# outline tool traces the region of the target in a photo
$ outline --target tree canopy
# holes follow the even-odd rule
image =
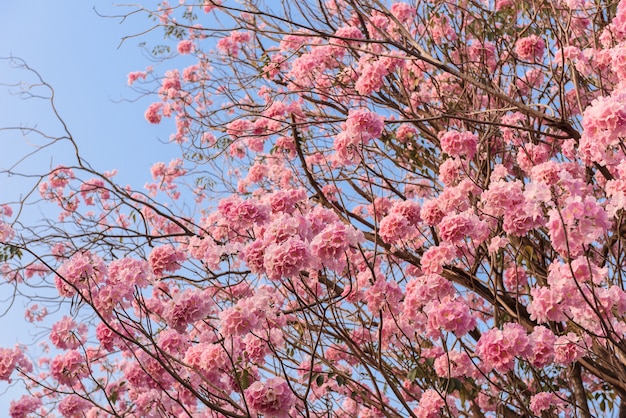
[[[626,2],[568,0],[424,1],[333,0],[304,2],[205,0],[136,8],[164,34],[163,44],[145,46],[159,66],[127,75],[134,92],[154,98],[144,115],[150,124],[172,123],[171,140],[181,152],[151,166],[151,179],[141,191],[117,182],[115,171],[98,171],[81,156],[80,141],[69,132],[55,137],[27,127],[18,131],[42,138],[41,149],[61,142],[72,145],[74,163],[43,169],[23,199],[0,206],[0,258],[3,290],[31,300],[24,317],[42,332],[46,352],[33,362],[34,344],[0,348],[0,380],[20,380],[29,394],[12,402],[10,416],[117,417],[475,417],[626,416],[626,289],[624,285],[626,174]],[[50,216],[35,225],[23,221],[23,210],[34,205]],[[55,113],[53,89],[40,78],[37,84],[47,89],[51,110]]]

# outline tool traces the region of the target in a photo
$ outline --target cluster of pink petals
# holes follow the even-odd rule
[[[462,132],[454,130],[441,132],[438,135],[442,151],[451,156],[456,157],[464,156],[468,159],[472,159],[477,150],[478,138],[475,134],[465,131]]]
[[[250,409],[256,413],[268,418],[288,418],[295,403],[296,398],[288,384],[283,378],[273,378],[263,381],[256,381],[245,390],[245,400]]]
[[[167,272],[174,272],[181,268],[181,264],[187,259],[183,251],[177,250],[172,244],[166,244],[153,249],[149,256],[148,260],[151,268],[155,275],[160,276]]]
[[[0,348],[0,381],[11,381],[11,376],[16,367],[19,367],[28,372],[32,371],[32,365],[25,356],[21,348],[16,346],[14,349],[4,348]]]
[[[528,337],[525,330],[521,325],[513,323],[508,323],[504,325],[502,330],[494,328],[490,329],[483,333],[476,345],[476,353],[483,363],[486,370],[496,369],[498,372],[505,373],[513,368],[516,357],[528,354],[530,346]]]
[[[185,291],[176,295],[166,306],[163,312],[163,316],[165,320],[172,328],[180,333],[184,332],[188,325],[207,316],[215,305],[210,297],[210,292],[191,289],[186,289]]]
[[[520,59],[527,61],[537,61],[541,60],[544,54],[545,45],[545,41],[539,37],[535,35],[530,35],[530,36],[522,38],[517,41],[515,45],[515,52]]]
[[[70,350],[56,356],[50,363],[50,375],[60,383],[58,384],[66,385],[71,387],[78,384],[81,379],[89,375],[90,371],[85,357],[78,350]]]

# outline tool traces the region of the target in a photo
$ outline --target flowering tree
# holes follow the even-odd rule
[[[145,115],[148,123],[176,122],[171,139],[182,151],[170,163],[156,162],[144,191],[116,184],[114,173],[98,173],[76,152],[75,162],[43,173],[29,197],[3,206],[0,233],[3,287],[32,298],[25,317],[35,324],[54,306],[61,314],[45,332],[48,352],[33,365],[27,347],[0,348],[0,380],[21,379],[30,393],[11,404],[11,416],[230,417],[336,416],[340,417],[537,416],[626,416],[626,293],[622,269],[626,259],[623,219],[626,200],[626,3],[534,0],[529,2],[428,1],[387,3],[376,0],[330,0],[326,2],[220,2],[208,0],[144,10],[165,30],[166,42],[151,51],[174,69],[131,72],[129,82],[139,91],[156,93]],[[40,225],[24,225],[19,215],[33,203],[57,206],[58,219],[44,219]],[[55,296],[37,299],[37,289],[47,289]],[[78,143],[69,133],[56,141]]]

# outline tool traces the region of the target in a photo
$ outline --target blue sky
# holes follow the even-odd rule
[[[143,69],[152,64],[139,46],[140,41],[157,42],[163,40],[161,31],[155,31],[140,38],[131,38],[120,46],[123,37],[140,33],[150,28],[153,23],[143,14],[132,16],[121,23],[121,19],[99,17],[95,10],[104,15],[119,15],[131,10],[103,1],[69,0],[63,1],[36,0],[6,2],[2,4],[3,23],[0,27],[0,57],[14,56],[23,59],[54,87],[58,110],[78,144],[84,157],[99,171],[119,169],[118,182],[140,188],[149,178],[149,167],[156,161],[169,162],[174,156],[177,147],[159,144],[159,138],[168,139],[170,131],[169,125],[155,127],[148,124],[143,117],[145,109],[154,98],[142,98],[126,85],[126,76],[129,72]],[[16,90],[0,85],[0,127],[15,126],[36,126],[47,132],[58,133],[60,125],[52,120],[50,109],[35,101],[24,101],[8,92]],[[27,342],[32,339],[24,325],[23,314],[24,301],[19,301],[7,315],[0,317],[0,347],[11,347],[18,341]],[[0,170],[10,167],[19,157],[33,148],[16,132],[0,132]],[[57,148],[52,152],[30,160],[18,167],[22,171],[40,172],[67,159],[69,148]],[[24,193],[28,183],[13,177],[9,179],[2,177],[0,185],[0,202],[14,199]],[[12,69],[7,60],[0,60],[0,84],[8,84],[34,79],[25,72]],[[21,396],[19,391],[0,382],[0,416],[7,416],[10,399]],[[6,308],[8,295],[6,286],[0,286],[0,313]]]

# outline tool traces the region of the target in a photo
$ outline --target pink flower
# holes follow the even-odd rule
[[[435,199],[431,200],[424,202],[421,211],[421,216],[425,223],[430,226],[434,226],[438,225],[445,215],[445,214],[440,207],[438,201]]]
[[[281,378],[272,378],[263,382],[259,381],[255,382],[245,390],[245,399],[249,407],[253,410],[255,414],[263,414],[264,417],[271,418],[288,418],[290,413],[291,408],[295,405],[295,397],[286,381]]]
[[[57,407],[59,411],[64,418],[81,418],[85,417],[85,411],[89,409],[93,406],[91,402],[82,398],[77,395],[71,394],[64,397]]]
[[[516,266],[508,268],[504,271],[504,283],[506,288],[511,291],[516,291],[519,287],[527,284],[527,275],[525,270],[521,267]]]
[[[416,17],[416,9],[408,4],[403,2],[399,2],[392,4],[390,11],[399,21],[404,23],[408,22]]]
[[[436,358],[434,364],[434,368],[438,376],[444,378],[453,378],[474,375],[478,370],[467,353],[466,352],[450,351]]]
[[[250,33],[246,32],[238,31],[234,31],[230,36],[220,39],[217,44],[217,48],[222,52],[230,56],[234,57],[238,55],[240,50],[241,45],[250,41],[251,37]]]
[[[69,386],[78,385],[81,379],[89,375],[89,370],[84,356],[77,350],[71,350],[56,356],[52,361],[50,365],[50,375],[57,380],[60,384]]]
[[[537,416],[543,416],[542,412],[549,410],[554,407],[558,410],[563,410],[565,407],[565,401],[559,398],[555,393],[549,392],[541,392],[532,396],[530,402],[530,408],[533,413]]]
[[[460,214],[452,214],[443,218],[439,224],[440,235],[442,239],[453,244],[460,244],[464,239],[469,239],[477,243],[484,241],[488,238],[489,232],[488,226],[473,213],[467,211]]]
[[[564,335],[557,338],[554,345],[554,362],[564,365],[567,365],[572,363],[583,357],[587,351],[585,342],[581,340],[579,336],[572,332],[570,332],[566,335]]]
[[[243,335],[254,329],[258,326],[261,317],[255,309],[251,309],[250,303],[244,299],[239,301],[235,306],[226,309],[219,314],[222,334],[226,336],[232,336]]]
[[[99,323],[96,328],[96,338],[100,341],[101,347],[110,352],[113,352],[115,342],[118,340],[118,337],[112,329],[104,323]]]
[[[483,210],[487,213],[494,216],[501,216],[513,210],[523,203],[524,203],[524,198],[522,190],[522,184],[520,181],[508,182],[502,180],[491,182],[488,189],[481,193],[481,200],[484,206]]]
[[[545,44],[544,40],[535,35],[530,35],[530,36],[517,40],[515,47],[515,52],[519,58],[526,61],[530,61],[541,60],[544,54]]]
[[[10,403],[10,408],[9,413],[11,418],[26,418],[37,410],[37,408],[41,407],[43,404],[41,399],[37,397],[28,395],[24,395],[17,400],[12,400]]]
[[[194,48],[193,42],[190,40],[182,40],[178,43],[177,48],[178,52],[183,55],[188,54],[190,54],[193,50],[193,46]]]
[[[527,357],[533,366],[541,368],[551,363],[554,358],[554,345],[556,341],[555,335],[547,328],[543,326],[536,326],[533,331],[529,336],[530,343],[531,347],[530,352]]]
[[[311,242],[311,252],[313,256],[318,258],[320,264],[325,267],[337,271],[341,271],[346,265],[346,253],[351,246],[355,246],[363,240],[363,236],[356,230],[352,227],[348,226],[341,222],[334,222],[326,227],[315,236]]]
[[[14,236],[14,231],[12,227],[8,224],[2,221],[0,221],[0,242],[5,243],[11,240]]]
[[[429,390],[424,391],[420,399],[418,408],[415,411],[416,416],[419,418],[437,418],[441,416],[441,408],[443,408],[445,404],[444,397],[436,391],[432,389],[427,389]]]
[[[132,72],[128,74],[127,81],[128,85],[131,85],[139,79],[145,79],[147,75],[147,73],[143,71],[135,71],[137,72]]]
[[[581,255],[586,247],[604,234],[611,226],[606,210],[592,197],[582,198],[578,196],[573,196],[566,199],[565,203],[565,207],[560,210],[552,209],[549,213],[550,218],[547,224],[552,242],[553,247],[562,255],[567,255],[571,257],[575,257]]]
[[[528,311],[531,319],[540,323],[545,323],[549,321],[563,321],[567,319],[561,304],[562,298],[559,293],[548,287],[532,287],[531,292],[532,300],[528,307]]]
[[[366,96],[371,94],[380,90],[384,83],[384,79],[389,73],[389,71],[383,60],[377,60],[372,62],[369,62],[363,65],[360,76],[355,85],[355,89],[360,95]]]
[[[163,108],[163,104],[159,102],[156,102],[151,104],[148,108],[145,113],[145,117],[148,122],[152,124],[156,124],[160,123],[162,116],[161,112]]]
[[[181,263],[185,261],[186,258],[183,252],[175,249],[170,243],[159,247],[154,248],[150,254],[148,259],[151,267],[155,275],[160,276],[165,272],[174,272],[181,268]]]
[[[55,323],[52,327],[50,334],[50,339],[54,346],[61,349],[76,349],[84,342],[87,330],[87,327],[84,323],[79,326],[70,317],[64,316],[61,320]]]
[[[491,329],[483,333],[476,345],[476,353],[483,362],[487,369],[491,369],[495,368],[498,372],[504,373],[510,370],[514,367],[514,361],[516,356],[527,354],[529,347],[529,340],[524,329],[521,325],[513,323],[506,323],[502,330],[496,329]]]
[[[440,132],[438,136],[440,141],[442,151],[453,157],[459,157],[464,156],[468,159],[472,159],[477,150],[478,138],[476,135],[470,132],[461,132],[453,130],[452,131]]]
[[[461,337],[476,327],[476,322],[471,314],[468,306],[463,299],[457,298],[447,297],[443,299],[434,301],[428,305],[425,309],[428,319],[429,334],[435,336],[440,335],[440,331],[446,331],[454,333],[457,337]]]
[[[304,242],[297,238],[292,237],[279,244],[272,244],[266,248],[264,256],[264,266],[269,278],[273,280],[278,280],[282,278],[292,278],[298,275],[300,271],[308,267],[311,263],[311,256],[309,248]]]
[[[32,371],[32,366],[25,356],[21,349],[16,346],[14,349],[0,348],[0,381],[4,381],[11,382],[10,376],[16,367],[20,367],[29,372]]]
[[[440,274],[443,270],[443,266],[449,263],[457,257],[457,251],[455,247],[447,243],[443,243],[438,246],[430,247],[423,255],[421,261],[421,267],[423,272],[427,274]]]
[[[390,310],[395,313],[400,305],[400,301],[402,298],[402,292],[395,280],[387,280],[380,278],[363,293],[363,298],[371,312],[376,313],[380,311],[385,311]]]
[[[384,128],[384,121],[382,117],[365,109],[360,109],[356,110],[351,110],[346,121],[346,131],[349,136],[354,138],[354,143],[366,143],[371,140],[380,137]]]
[[[196,289],[187,289],[182,293],[177,294],[167,305],[163,312],[164,318],[171,328],[182,334],[189,324],[204,318],[208,315],[214,305],[212,300],[208,292],[204,292]]]
[[[73,296],[77,290],[82,291],[86,291],[92,284],[101,283],[106,275],[107,269],[102,259],[98,256],[87,251],[83,253],[78,253],[74,255],[68,260],[64,262],[58,270],[58,274],[55,278],[55,283],[60,295],[66,297]]]
[[[408,219],[403,216],[399,213],[391,213],[382,219],[379,226],[379,234],[384,241],[391,244],[401,240],[409,240],[413,238],[417,235],[417,229],[410,223]]]

